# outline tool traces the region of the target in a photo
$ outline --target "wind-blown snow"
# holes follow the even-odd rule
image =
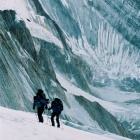
[[[91,140],[128,140],[130,139],[122,137],[109,133],[104,135],[96,134],[91,133],[73,128],[65,125],[61,123],[61,126],[63,126],[63,129],[50,126],[50,121],[49,119],[45,114],[44,117],[45,122],[42,124],[43,123],[38,123],[35,113],[30,113],[19,111],[8,109],[9,108],[0,107],[0,134],[1,140],[44,140],[48,139],[49,140]]]

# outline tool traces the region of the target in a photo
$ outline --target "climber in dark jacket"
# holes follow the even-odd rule
[[[60,116],[61,112],[63,110],[63,104],[62,104],[62,101],[59,99],[58,98],[55,98],[55,100],[54,101],[52,101],[51,106],[48,110],[51,110],[52,109],[52,114],[51,114],[51,123],[52,123],[52,126],[55,126],[54,117],[56,117],[57,127],[60,127],[59,116]],[[60,100],[61,101],[61,105],[58,100]],[[58,100],[57,100],[58,99]]]
[[[45,94],[44,95],[43,90],[39,89],[37,93],[36,92],[36,96],[34,96],[33,108],[34,110],[36,106],[37,108],[37,113],[39,121],[39,122],[43,123],[44,122],[43,117],[43,115],[42,115],[44,111],[44,106],[47,110],[47,105],[45,106],[44,104],[40,103],[40,100],[44,99],[47,100]],[[37,103],[38,103],[38,104],[37,105]]]

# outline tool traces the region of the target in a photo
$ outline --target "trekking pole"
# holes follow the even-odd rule
[[[62,128],[63,131],[63,124],[61,118],[60,119],[59,117]]]
[[[34,110],[37,121],[38,121],[38,119],[37,115],[36,110]]]
[[[48,109],[47,111],[47,115],[46,113],[47,119],[47,124],[51,124],[50,123],[48,115]]]

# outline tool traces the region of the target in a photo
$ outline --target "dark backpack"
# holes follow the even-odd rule
[[[61,112],[63,109],[63,103],[61,99],[57,98],[55,98],[54,101],[56,102],[57,110]]]
[[[38,96],[34,96],[34,103],[36,107],[42,107],[46,106],[49,102],[49,99],[42,98]]]

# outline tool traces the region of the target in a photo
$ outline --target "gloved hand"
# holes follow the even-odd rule
[[[51,108],[48,108],[48,110],[51,110]]]
[[[35,107],[33,107],[33,110],[35,110]]]

